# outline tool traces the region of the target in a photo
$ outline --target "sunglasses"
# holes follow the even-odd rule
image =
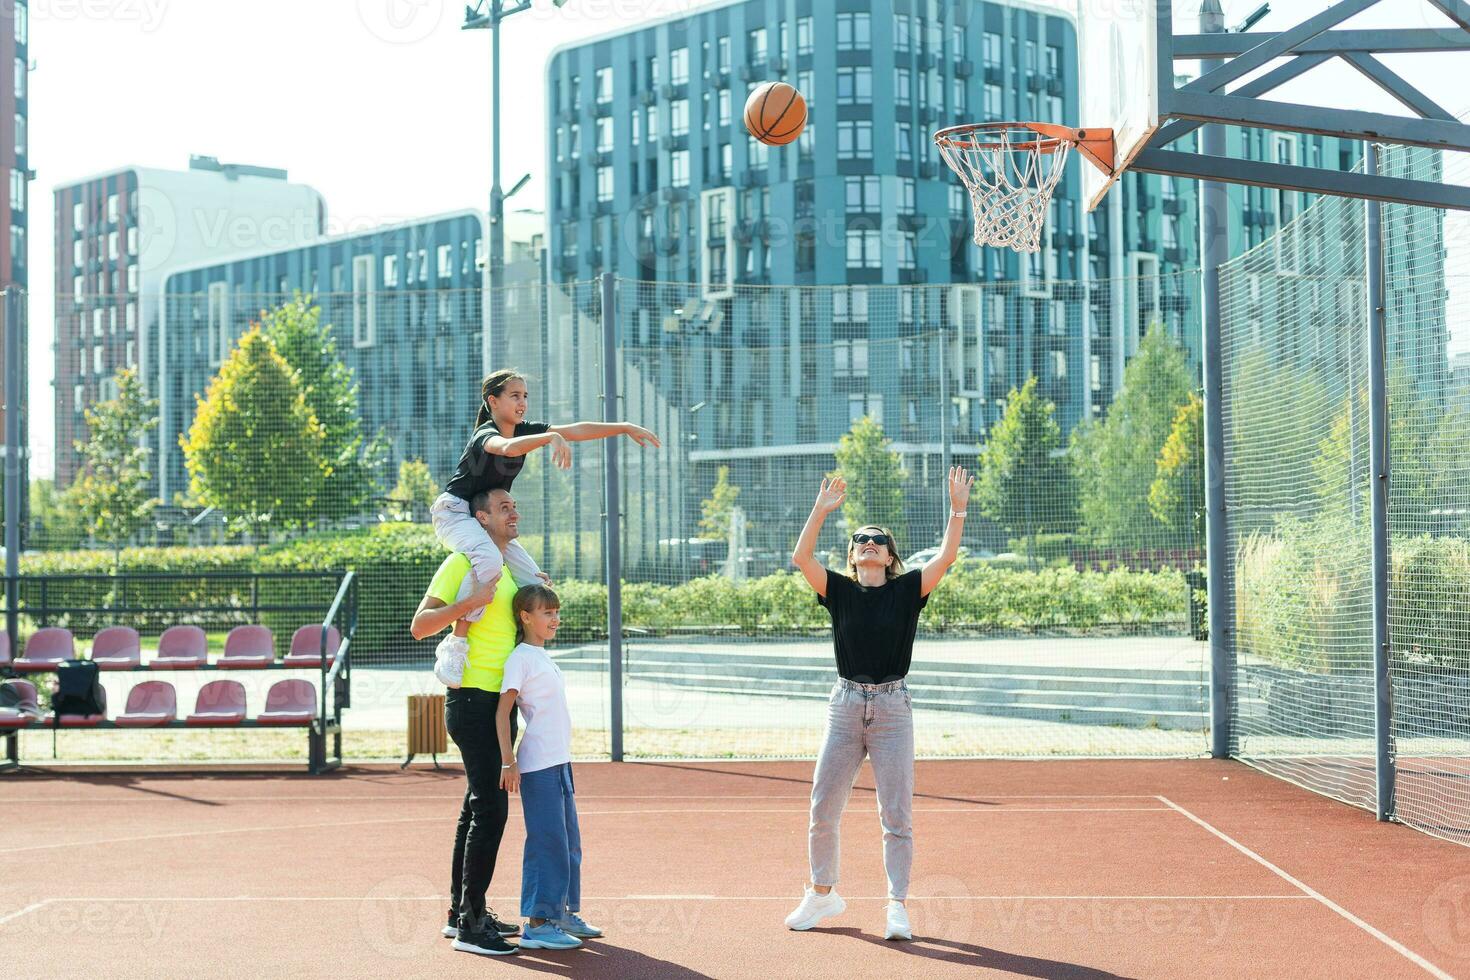
[[[852,534],[852,542],[856,544],[862,544],[870,542],[877,545],[886,546],[890,544],[890,539],[885,533],[871,534],[863,532]]]

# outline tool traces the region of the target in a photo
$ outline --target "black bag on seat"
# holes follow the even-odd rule
[[[90,661],[73,659],[61,662],[57,667],[58,688],[52,699],[52,709],[58,719],[62,715],[90,715],[106,713],[106,695],[99,679],[99,665]]]

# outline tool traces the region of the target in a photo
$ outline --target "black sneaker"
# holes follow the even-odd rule
[[[510,955],[519,952],[519,947],[507,943],[501,934],[491,925],[492,921],[488,914],[476,920],[467,913],[461,916],[456,937],[452,945],[453,949],[485,955]]]
[[[520,931],[520,926],[516,924],[503,922],[497,918],[492,909],[487,909],[486,914],[491,927],[502,936],[517,936]],[[447,922],[441,934],[446,938],[456,938],[458,933],[459,915],[457,911],[449,910]]]

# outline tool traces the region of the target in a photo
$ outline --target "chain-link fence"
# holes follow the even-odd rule
[[[1327,197],[1310,206],[1275,236],[1222,268],[1226,499],[1233,574],[1235,685],[1234,752],[1270,772],[1359,806],[1376,807],[1373,563],[1370,348],[1365,202]],[[1464,219],[1436,209],[1383,204],[1381,226],[1385,271],[1389,568],[1387,588],[1396,797],[1385,805],[1393,817],[1444,836],[1470,841],[1470,793],[1465,789],[1470,746],[1470,552],[1470,406],[1467,402],[1466,284],[1447,267],[1447,229],[1466,229]],[[1383,148],[1383,172],[1451,183],[1444,154]]]
[[[912,565],[934,556],[947,509],[944,482],[950,464],[978,473],[960,560],[928,603],[912,672],[923,754],[1198,754],[1204,749],[1205,659],[1201,641],[1197,274],[1109,282],[815,287],[734,287],[715,294],[694,284],[615,282],[615,417],[657,432],[663,448],[642,449],[629,440],[574,445],[570,470],[535,451],[515,484],[522,542],[556,581],[565,606],[559,648],[579,723],[610,740],[606,565],[606,452],[618,454],[626,752],[632,757],[813,755],[833,670],[827,617],[789,559],[822,475],[842,471],[852,487],[847,508],[829,522],[819,549],[839,569],[850,524],[887,524]],[[363,600],[355,654],[359,665],[426,663],[433,644],[412,642],[406,626],[444,552],[428,524],[428,509],[465,447],[487,366],[514,365],[527,376],[531,417],[562,424],[605,417],[603,282],[549,283],[534,275],[496,292],[409,289],[307,296],[216,287],[163,297],[155,321],[114,320],[113,299],[67,295],[59,306],[56,482],[32,482],[26,569],[40,571],[357,569]],[[129,361],[128,338],[157,352],[133,377],[117,369]],[[500,324],[483,343],[485,317]]]

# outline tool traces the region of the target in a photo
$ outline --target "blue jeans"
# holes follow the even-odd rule
[[[575,913],[580,907],[580,864],[582,855],[571,765],[567,763],[523,774],[520,785],[526,831],[522,877],[521,914],[529,918],[559,919],[567,909]]]

